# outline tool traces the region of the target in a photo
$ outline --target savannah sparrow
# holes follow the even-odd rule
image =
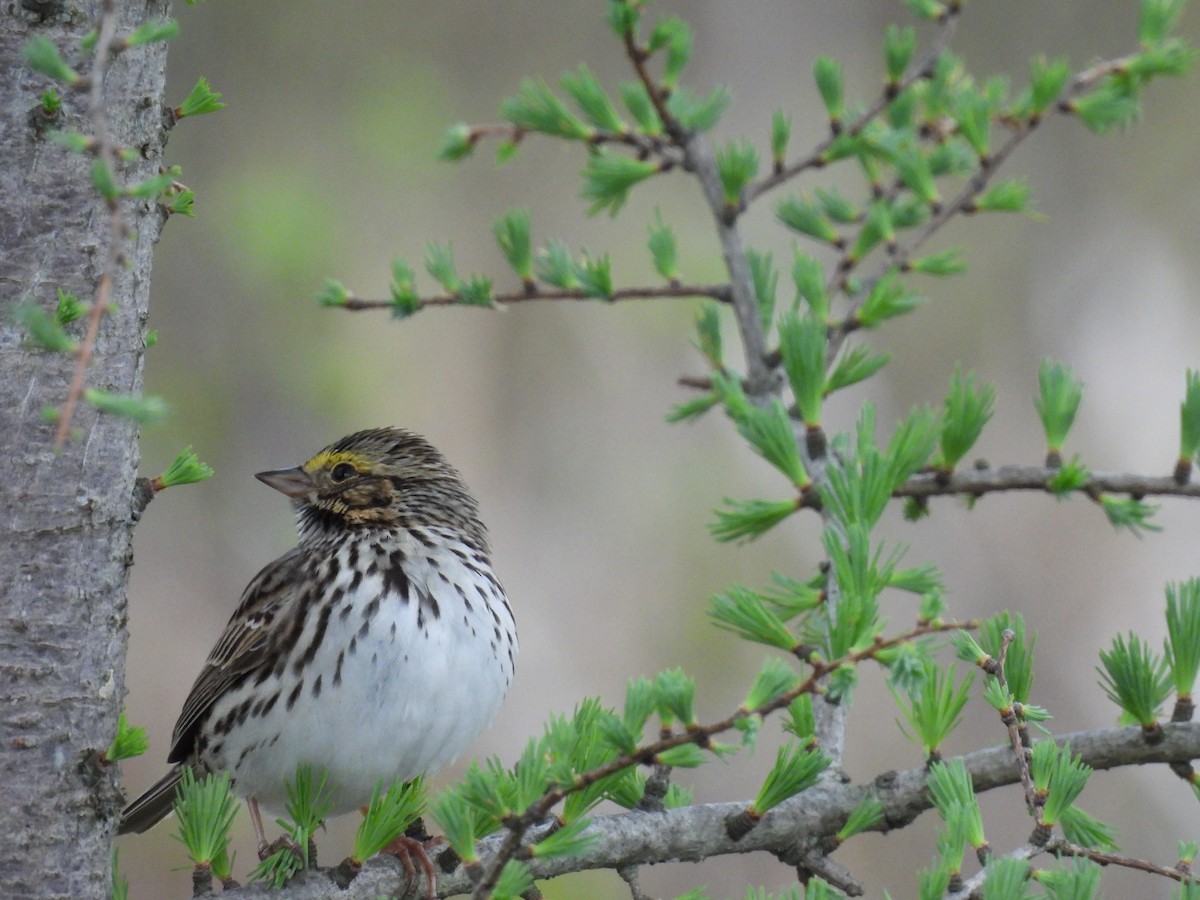
[[[321,451],[300,467],[260,473],[255,477],[291,498],[296,513],[300,545],[264,568],[250,584],[192,688],[174,730],[169,773],[122,812],[120,833],[145,831],[169,813],[183,768],[231,774],[237,793],[246,798],[261,849],[267,845],[258,804],[282,810],[286,783],[303,763],[327,773],[335,815],[367,805],[375,786],[435,772],[463,751],[493,719],[512,680],[517,642],[514,619],[504,592],[492,571],[487,534],[461,476],[429,442],[406,430],[383,428],[354,433]]]

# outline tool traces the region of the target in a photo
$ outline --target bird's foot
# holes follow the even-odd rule
[[[404,834],[397,838],[384,848],[380,853],[395,856],[404,867],[409,886],[417,875],[416,866],[420,867],[425,878],[426,886],[426,900],[436,900],[436,876],[429,855],[429,850],[445,843],[444,838],[425,835],[424,840]]]
[[[302,849],[287,835],[281,835],[274,841],[268,844],[265,840],[259,843],[258,852],[259,860],[263,861],[281,850],[288,850],[303,864],[304,856]]]

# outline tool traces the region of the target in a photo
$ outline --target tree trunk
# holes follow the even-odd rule
[[[23,48],[32,36],[46,35],[80,75],[89,72],[93,53],[80,50],[80,39],[94,26],[98,3],[10,0],[0,13],[0,224],[0,524],[0,780],[10,816],[0,848],[0,897],[109,897],[112,840],[121,799],[116,770],[99,759],[114,735],[124,690],[126,591],[132,532],[131,502],[138,459],[137,425],[80,403],[72,418],[72,432],[61,452],[54,449],[54,426],[43,417],[43,408],[64,405],[76,362],[74,355],[34,349],[12,317],[13,306],[27,301],[53,313],[59,287],[91,302],[108,250],[109,212],[90,181],[91,156],[72,154],[46,138],[38,98],[51,82],[24,66]],[[129,232],[99,333],[86,385],[122,393],[140,392],[152,249],[163,223],[159,208],[141,201],[123,201],[122,214]],[[112,61],[103,84],[110,136],[115,146],[140,150],[143,156],[119,174],[122,183],[131,183],[156,173],[165,140],[162,112],[166,46],[153,44],[129,50]],[[48,127],[92,134],[86,92],[59,86],[65,104]],[[166,13],[166,2],[118,0],[116,35]],[[66,328],[81,343],[86,317]]]

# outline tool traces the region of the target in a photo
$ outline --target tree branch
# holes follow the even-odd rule
[[[889,85],[873,104],[850,125],[839,130],[831,130],[831,134],[815,146],[807,155],[747,188],[743,195],[743,202],[746,207],[760,196],[788,181],[808,169],[819,168],[825,166],[824,155],[841,135],[855,136],[887,109],[895,97],[919,80],[929,75],[933,66],[949,44],[957,24],[961,6],[951,6],[943,17],[941,29],[926,54],[917,64],[912,66],[901,80],[893,85]]]
[[[780,378],[767,363],[766,341],[743,240],[735,219],[727,220],[723,188],[710,145],[702,135],[694,134],[689,137],[685,149],[689,168],[698,179],[710,207],[730,282],[730,299],[746,359],[747,371],[746,375],[747,393],[753,397],[778,393]]]
[[[731,303],[731,292],[729,286],[719,284],[699,285],[669,284],[663,285],[630,287],[614,290],[611,297],[598,297],[578,289],[535,289],[523,288],[517,291],[495,294],[492,299],[495,307],[530,301],[572,300],[606,302],[614,302],[624,300],[707,297],[723,303]],[[352,312],[383,309],[394,309],[396,305],[393,300],[361,299],[351,296],[338,306]],[[443,294],[419,298],[418,309],[447,306],[466,306],[460,294]]]
[[[1050,492],[1049,483],[1058,470],[1050,467],[1006,465],[995,469],[988,468],[957,470],[949,474],[929,472],[920,473],[895,489],[894,496],[920,499],[937,496],[962,495],[977,497],[990,493],[1019,490],[1028,490]],[[1146,496],[1200,497],[1200,483],[1178,484],[1171,475],[1156,476],[1114,472],[1090,472],[1087,482],[1081,491],[1094,498],[1102,493],[1123,494],[1139,499]]]
[[[935,210],[930,219],[900,246],[889,248],[889,252],[876,273],[867,282],[872,284],[892,269],[906,270],[913,254],[957,215],[975,212],[975,202],[988,186],[992,178],[1016,148],[1035,131],[1043,119],[1041,113],[1022,120],[1007,122],[1012,133],[996,150],[980,160],[980,166],[955,197]],[[1126,68],[1134,57],[1128,56],[1100,63],[1075,75],[1064,87],[1049,109],[1065,115],[1074,114],[1070,101],[1105,77]],[[869,289],[860,293],[861,300],[852,304],[840,326],[834,329],[830,337],[827,357],[831,363],[848,335],[859,327],[854,315],[869,294]],[[829,281],[828,289],[843,288],[848,274],[855,267],[844,254]],[[775,354],[770,355],[771,364],[777,364]]]
[[[881,651],[929,634],[976,627],[974,622],[922,623],[915,628],[889,638],[877,638],[872,644],[832,661],[807,660],[812,672],[796,686],[752,709],[740,708],[725,718],[705,725],[691,725],[683,732],[664,735],[658,740],[639,747],[632,753],[623,754],[591,770],[575,774],[568,786],[549,789],[511,821],[504,822],[507,831],[492,859],[482,864],[483,874],[475,885],[472,897],[489,897],[506,861],[517,857],[525,834],[547,820],[556,805],[572,793],[588,787],[607,777],[637,764],[654,764],[661,753],[688,744],[711,748],[713,737],[735,728],[741,720],[754,716],[763,717],[786,707],[801,694],[820,695],[819,684],[833,671],[845,665],[853,665],[876,657]]]
[[[1180,867],[1159,865],[1143,859],[1112,854],[1080,846],[1061,838],[1056,838],[1046,844],[1045,852],[1086,858],[1103,865],[1113,865],[1159,875],[1176,881],[1193,878],[1191,871]]]
[[[667,102],[667,91],[655,81],[646,66],[646,51],[638,44],[635,32],[631,29],[623,35],[626,53],[655,108],[667,132],[684,153],[684,168],[693,173],[699,181],[713,217],[725,264],[730,277],[729,294],[746,358],[748,393],[753,397],[777,390],[778,380],[766,363],[766,342],[742,237],[736,226],[736,215],[727,216],[723,188],[711,147],[699,132],[687,132],[670,112]]]
[[[928,772],[924,766],[881,774],[869,784],[821,783],[767,813],[757,827],[736,842],[727,836],[724,820],[745,808],[747,802],[703,804],[654,813],[637,810],[594,819],[588,831],[596,838],[586,854],[528,862],[535,878],[543,879],[591,869],[614,869],[676,861],[697,861],[718,856],[763,851],[779,855],[788,853],[800,838],[816,841],[836,834],[867,793],[874,793],[884,805],[885,817],[875,830],[885,832],[907,826],[933,805],[926,789]],[[1126,766],[1189,761],[1200,757],[1200,723],[1166,723],[1162,743],[1147,744],[1139,727],[1115,728],[1066,734],[1055,738],[1058,744],[1068,743],[1092,769],[1112,769]],[[1020,775],[1010,747],[1005,744],[965,754],[963,759],[977,793],[1018,783]],[[341,897],[356,900],[396,891],[407,876],[395,859],[378,858],[369,862]],[[222,892],[231,899],[287,896],[288,900],[315,900],[329,896],[332,890],[331,870],[311,871],[304,883],[290,885],[283,895],[262,884]],[[461,865],[453,872],[439,878],[438,895],[446,897],[471,891],[475,887]],[[494,855],[509,835],[494,835],[479,844],[482,858]]]
[[[594,134],[585,142],[593,146],[609,144],[623,144],[636,150],[639,158],[659,157],[671,167],[682,165],[683,156],[663,139],[628,130],[618,132],[594,129]],[[464,140],[472,147],[485,138],[494,138],[514,144],[519,144],[529,132],[527,128],[509,123],[469,125]]]

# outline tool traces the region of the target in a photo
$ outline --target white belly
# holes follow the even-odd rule
[[[355,591],[346,595],[329,618],[319,647],[289,708],[288,702],[297,678],[288,671],[280,697],[270,711],[229,732],[211,766],[232,772],[238,793],[280,811],[286,800],[284,779],[293,780],[300,764],[327,771],[337,814],[367,805],[375,786],[436,772],[468,747],[494,718],[511,682],[516,643],[514,622],[497,584],[485,582],[460,592],[416,554],[410,557],[408,602],[385,592],[381,574],[365,577]],[[460,559],[447,553],[437,555],[438,568],[451,582],[471,584],[470,574]],[[318,630],[317,617],[310,615],[297,645],[307,647]],[[436,599],[437,613],[419,599],[422,593]],[[376,610],[369,620],[363,615],[377,598]]]

